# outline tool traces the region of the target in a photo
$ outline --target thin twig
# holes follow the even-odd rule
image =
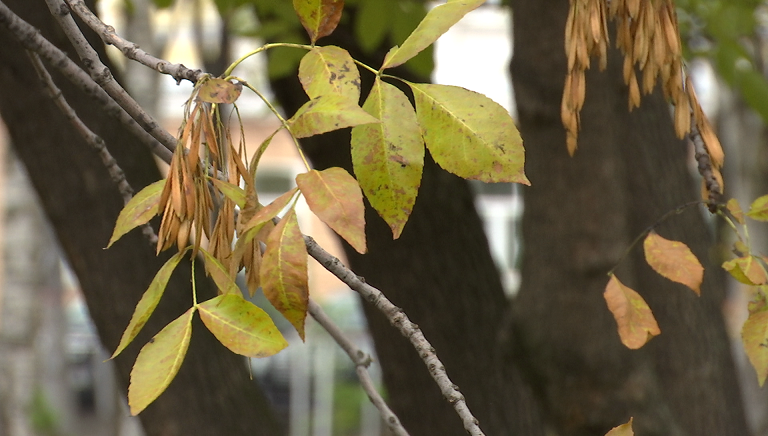
[[[51,98],[67,119],[88,144],[95,150],[109,174],[112,181],[116,184],[125,204],[133,198],[134,191],[128,182],[123,171],[107,148],[103,139],[88,128],[69,104],[43,64],[38,54],[31,51],[27,51],[33,66],[44,87],[48,92]],[[142,226],[142,231],[152,245],[156,245],[158,237],[148,222]]]
[[[42,36],[39,31],[14,13],[0,0],[0,25],[8,29],[10,34],[25,48],[38,54],[46,63],[55,68],[84,93],[95,100],[105,111],[126,126],[131,133],[149,147],[150,151],[166,162],[170,162],[172,153],[157,140],[149,134],[92,79],[63,52]]]
[[[167,131],[130,96],[115,79],[108,67],[101,62],[98,54],[84,36],[71,15],[69,7],[63,0],[45,0],[48,7],[79,55],[86,70],[94,81],[100,86],[127,112],[137,121],[142,128],[154,137],[167,148],[172,151],[176,148],[176,138]]]
[[[106,24],[97,17],[85,4],[82,0],[66,0],[70,7],[85,23],[99,35],[105,44],[112,45],[119,49],[126,58],[136,61],[150,68],[163,74],[170,75],[179,83],[183,80],[188,80],[194,84],[206,74],[199,69],[191,69],[186,67],[182,64],[175,64],[148,54],[136,44],[123,38],[116,33],[114,27]]]
[[[314,300],[310,299],[308,309],[310,314],[331,336],[337,343],[345,351],[356,367],[356,372],[363,388],[372,404],[377,407],[382,417],[387,424],[394,435],[401,436],[408,436],[409,434],[400,422],[398,418],[388,406],[377,390],[367,369],[372,361],[371,357],[355,345],[323,310]]]
[[[473,416],[466,403],[465,399],[458,386],[451,382],[443,365],[435,353],[434,349],[426,339],[417,325],[410,321],[404,312],[389,301],[381,291],[367,284],[364,280],[342,264],[340,260],[327,252],[311,237],[305,236],[305,242],[309,255],[318,261],[324,268],[332,273],[383,313],[394,327],[398,329],[411,343],[418,353],[447,401],[452,404],[456,412],[462,420],[465,430],[472,436],[484,436],[479,426],[478,420]]]

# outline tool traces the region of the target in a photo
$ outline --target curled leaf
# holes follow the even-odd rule
[[[232,104],[239,98],[243,86],[241,82],[233,83],[220,78],[209,78],[199,87],[197,97],[199,100],[210,103],[225,104]]]
[[[637,292],[622,283],[612,274],[604,293],[605,300],[618,325],[618,332],[623,344],[631,349],[639,349],[653,337],[661,333],[657,323],[648,305]]]
[[[697,258],[684,243],[665,239],[652,231],[645,239],[644,246],[646,261],[656,272],[672,281],[683,284],[693,290],[696,294],[700,294],[700,287],[703,280],[703,274],[704,270]]]
[[[619,426],[615,427],[608,432],[605,436],[635,436],[632,428],[633,418],[631,418],[628,422]]]

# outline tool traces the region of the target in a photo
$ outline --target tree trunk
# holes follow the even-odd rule
[[[114,350],[138,300],[168,255],[157,257],[139,231],[132,232],[108,250],[104,250],[122,202],[118,192],[99,159],[73,130],[42,89],[22,48],[3,28],[0,33],[0,114],[8,127],[15,150],[25,164],[61,246],[77,276],[102,342],[107,350]],[[179,373],[166,392],[140,416],[147,436],[196,435],[277,435],[283,432],[269,412],[269,405],[249,375],[243,358],[229,352],[197,321],[188,355]],[[66,80],[54,73],[54,78],[81,118],[104,139],[134,188],[139,189],[161,177],[151,155],[118,124],[86,97],[75,91]],[[116,361],[120,380],[124,390],[127,385],[131,367],[141,346],[169,322],[191,306],[189,262],[181,265],[171,281],[162,301],[138,338]],[[71,52],[43,2],[13,1],[5,2],[18,14],[42,30],[45,35]],[[198,294],[214,296],[213,287],[200,275],[198,279]]]
[[[708,269],[700,299],[687,289],[655,275],[645,263],[639,247],[633,247],[632,255],[622,260],[622,254],[634,238],[666,212],[698,197],[688,169],[689,161],[686,145],[674,137],[668,106],[658,92],[644,99],[641,108],[627,112],[627,90],[622,81],[620,53],[612,51],[607,72],[590,71],[587,75],[587,100],[582,114],[579,148],[573,158],[568,157],[559,112],[566,67],[563,38],[568,3],[564,1],[513,1],[515,50],[511,67],[521,130],[527,153],[526,172],[533,186],[525,189],[524,242],[521,291],[515,303],[517,334],[529,359],[527,366],[537,392],[541,392],[547,412],[561,435],[599,435],[634,416],[637,435],[747,435],[738,385],[720,308],[724,290],[717,267],[708,262],[707,250],[712,241],[701,213],[694,209],[672,218],[656,229],[663,237],[685,241]],[[607,283],[607,271],[620,262],[617,276],[646,299],[658,320],[662,334],[639,351],[631,351],[620,345],[615,323],[601,295]]]

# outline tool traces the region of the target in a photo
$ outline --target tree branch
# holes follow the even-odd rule
[[[135,192],[128,182],[123,171],[107,148],[103,139],[88,128],[69,104],[45,67],[36,52],[27,51],[33,66],[44,87],[48,92],[51,98],[75,129],[96,152],[109,173],[111,179],[116,185],[123,199],[124,204],[128,204]],[[153,246],[157,244],[157,235],[152,227],[147,223],[142,226],[142,232]]]
[[[39,31],[16,15],[0,0],[0,25],[7,29],[13,38],[28,50],[36,53],[51,66],[55,68],[83,92],[95,100],[108,114],[127,126],[130,132],[149,147],[150,151],[166,162],[170,162],[172,153],[146,131],[95,82],[62,51],[55,46],[42,36]]]
[[[360,277],[342,264],[340,260],[326,251],[310,236],[305,236],[305,242],[309,255],[315,259],[325,268],[354,290],[383,313],[394,327],[398,329],[411,343],[418,353],[447,401],[452,404],[456,412],[462,420],[464,427],[471,436],[484,436],[479,426],[478,420],[472,415],[458,386],[453,383],[448,376],[442,363],[437,356],[434,349],[426,339],[417,325],[410,321],[405,313],[398,307],[391,303],[381,291],[368,284]]]
[[[408,432],[401,424],[399,419],[388,406],[377,390],[367,369],[372,361],[371,357],[366,353],[357,347],[342,331],[314,300],[310,299],[308,308],[310,314],[331,336],[346,353],[355,365],[357,374],[361,384],[369,399],[376,407],[394,435],[401,436],[409,436]]]
[[[172,152],[176,146],[177,139],[167,131],[133,99],[115,79],[108,67],[101,62],[99,56],[81,32],[70,12],[69,6],[62,0],[46,0],[49,9],[76,50],[86,70],[94,81],[106,91],[112,98],[116,102],[138,122],[141,127],[155,138]]]
[[[186,67],[182,64],[174,64],[162,59],[158,58],[147,53],[136,44],[121,37],[116,33],[114,27],[107,25],[96,16],[87,6],[82,0],[66,0],[70,7],[87,25],[99,35],[105,44],[112,45],[119,49],[127,59],[131,59],[163,74],[170,75],[179,83],[183,80],[187,80],[195,84],[205,73],[199,69],[191,69]]]

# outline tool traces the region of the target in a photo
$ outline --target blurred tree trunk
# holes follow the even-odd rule
[[[668,106],[658,92],[644,99],[641,108],[627,112],[627,90],[622,81],[620,53],[612,51],[607,72],[591,71],[587,74],[587,101],[582,114],[579,147],[573,159],[567,155],[560,117],[560,102],[566,68],[562,36],[569,3],[563,1],[513,0],[515,51],[511,69],[527,157],[526,171],[533,185],[525,189],[524,244],[521,291],[515,303],[517,334],[529,359],[526,366],[551,418],[562,435],[598,435],[634,416],[638,435],[748,435],[736,376],[722,317],[723,281],[716,264],[710,263],[707,250],[713,240],[699,210],[690,210],[665,222],[657,230],[663,237],[685,241],[708,268],[701,297],[654,274],[645,263],[639,246],[622,262],[622,254],[634,238],[666,212],[697,198],[697,189],[690,176],[687,145],[674,137]],[[620,344],[614,322],[601,295],[608,280],[606,272],[621,261],[617,276],[647,299],[663,333],[639,351],[630,351]]]
[[[168,255],[156,257],[153,249],[138,231],[132,232],[108,250],[103,250],[123,202],[102,163],[70,126],[42,89],[21,47],[4,30],[0,30],[0,113],[7,126],[17,153],[26,166],[47,216],[54,228],[62,248],[77,276],[102,342],[108,351],[115,348],[138,300]],[[140,416],[147,436],[200,435],[280,435],[282,430],[271,414],[265,398],[249,375],[243,358],[227,350],[197,321],[189,352],[179,373],[167,391]],[[103,137],[134,188],[138,189],[160,178],[152,156],[115,121],[58,75],[53,76],[70,103],[87,125]],[[165,325],[191,306],[189,263],[185,263],[172,279],[160,305],[136,341],[116,360],[120,382],[125,393],[131,367],[141,346]],[[4,2],[18,14],[41,30],[44,35],[72,53],[43,2],[12,1]],[[198,279],[198,294],[213,296],[215,291],[202,275]]]

